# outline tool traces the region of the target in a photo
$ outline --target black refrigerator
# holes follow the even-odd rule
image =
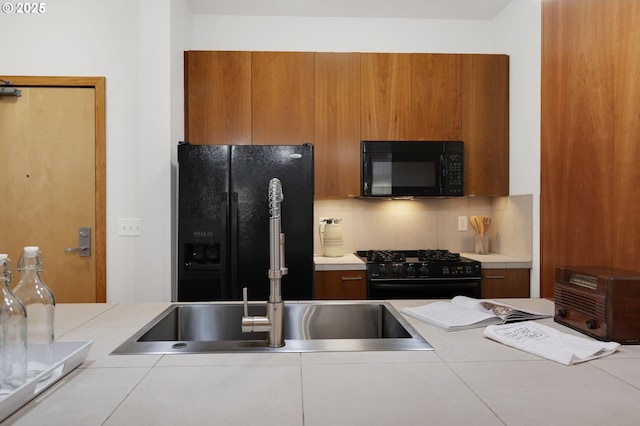
[[[269,289],[269,206],[268,195],[269,181],[275,177],[281,180],[284,198],[281,204],[282,231],[285,235],[285,264],[289,273],[282,278],[282,294],[284,300],[308,300],[313,298],[314,289],[313,236],[314,229],[313,222],[314,171],[313,146],[309,144],[280,146],[266,145],[194,145],[180,142],[178,148],[178,268],[177,301],[199,301],[242,300],[242,287],[247,287],[250,300],[267,300]]]

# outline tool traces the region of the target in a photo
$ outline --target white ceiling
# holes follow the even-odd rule
[[[493,19],[511,0],[186,0],[193,14],[268,16],[341,17],[361,17],[447,19],[465,19],[488,20]]]

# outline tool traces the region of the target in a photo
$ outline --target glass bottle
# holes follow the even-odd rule
[[[41,254],[38,246],[26,246],[16,268],[21,273],[21,277],[14,290],[15,296],[19,298],[25,306],[27,315],[27,340],[28,344],[27,361],[27,379],[31,378],[50,368],[54,362],[54,321],[55,299],[52,292],[42,279],[41,274],[42,267]]]
[[[27,352],[27,320],[26,311],[21,301],[11,292],[10,285],[12,274],[10,268],[10,260],[6,254],[0,254],[0,315],[1,321],[0,340],[1,366],[0,395],[9,394],[25,383],[27,366],[26,362]]]

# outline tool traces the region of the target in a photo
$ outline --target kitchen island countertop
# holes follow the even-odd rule
[[[220,424],[305,425],[466,424],[483,425],[558,424],[598,425],[603,424],[640,425],[637,403],[640,399],[640,346],[625,346],[608,357],[572,366],[565,366],[500,344],[483,337],[481,329],[446,332],[407,317],[408,321],[435,347],[434,351],[394,352],[272,353],[185,355],[108,355],[112,350],[164,309],[169,303],[117,304],[59,304],[56,309],[56,333],[58,340],[93,340],[91,350],[85,363],[8,418],[6,424],[29,425],[53,424],[104,425]],[[553,303],[543,299],[508,299],[508,303],[549,313],[553,313]],[[391,301],[397,309],[425,304],[429,301]],[[543,323],[571,334],[581,335],[546,318]]]

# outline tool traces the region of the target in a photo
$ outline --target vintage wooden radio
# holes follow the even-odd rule
[[[640,344],[640,272],[631,271],[605,267],[557,267],[554,289],[555,305],[555,321],[600,340],[611,340],[623,344]]]

